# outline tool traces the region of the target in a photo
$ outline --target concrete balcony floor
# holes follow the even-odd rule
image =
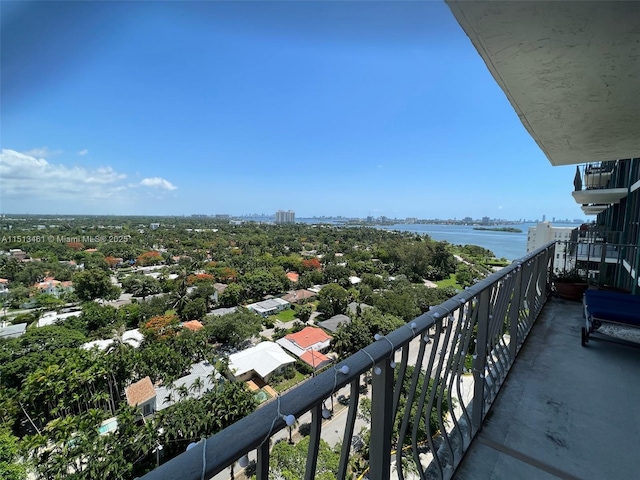
[[[583,324],[581,303],[551,298],[533,327],[503,387],[489,413],[482,430],[474,440],[453,478],[460,480],[516,480],[555,479],[606,480],[640,478],[637,453],[640,443],[640,347],[591,339],[586,348],[580,345],[580,328]]]

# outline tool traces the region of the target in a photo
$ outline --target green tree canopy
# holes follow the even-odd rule
[[[217,341],[234,346],[239,346],[251,337],[259,334],[262,328],[262,317],[246,309],[240,308],[236,312],[220,316],[211,315],[206,317],[204,321],[208,333],[214,337]]]
[[[120,294],[120,288],[116,285],[112,285],[109,275],[105,271],[97,269],[92,269],[77,273],[73,278],[74,290],[76,294],[81,301],[91,301],[96,299],[113,300],[118,298]]]
[[[280,478],[286,480],[299,480],[304,478],[308,451],[310,441],[309,437],[306,437],[296,444],[292,445],[285,441],[278,442],[273,447],[270,458],[270,469],[275,478]],[[314,478],[317,480],[335,480],[338,470],[340,458],[339,448],[334,449],[325,441],[321,439],[317,459],[316,472]]]
[[[322,313],[328,318],[335,315],[345,313],[348,305],[349,295],[347,291],[341,286],[336,283],[332,283],[323,287],[318,295],[319,301],[317,308],[318,311]]]

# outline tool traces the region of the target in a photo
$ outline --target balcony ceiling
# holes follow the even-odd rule
[[[554,166],[637,157],[640,153],[640,34],[640,2],[571,1],[508,1],[504,2],[447,0],[450,9],[484,60],[492,74],[505,93],[524,125]]]
[[[573,197],[578,204],[613,204],[617,203],[628,194],[628,188],[615,188],[613,189],[597,189],[577,191],[572,192]]]

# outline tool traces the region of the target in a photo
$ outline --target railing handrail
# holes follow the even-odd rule
[[[286,425],[282,415],[293,414],[296,418],[317,407],[319,403],[328,398],[337,390],[357,379],[375,363],[382,361],[420,335],[424,334],[436,323],[495,285],[499,281],[516,271],[539,255],[554,246],[556,242],[550,242],[482,280],[419,316],[386,336],[389,341],[376,341],[327,370],[305,381],[300,385],[262,406],[258,410],[205,440],[204,447],[199,446],[184,452],[145,475],[142,479],[194,479],[209,478],[227,468],[248,452],[259,448]],[[349,368],[345,375],[341,370],[345,365]]]

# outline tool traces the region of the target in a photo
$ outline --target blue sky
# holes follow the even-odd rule
[[[272,213],[279,209],[295,210],[298,217],[321,215],[451,218],[491,216],[499,218],[584,217],[570,195],[574,167],[552,167],[527,132],[447,6],[440,2],[2,2],[1,110],[0,213],[137,214],[163,215]]]

